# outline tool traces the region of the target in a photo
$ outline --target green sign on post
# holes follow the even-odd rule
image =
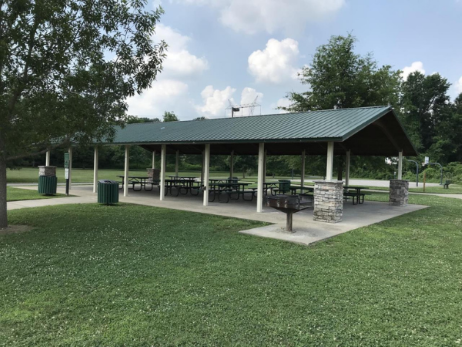
[[[69,153],[64,153],[64,164],[65,170],[66,188],[66,195],[69,195],[69,159]]]
[[[65,168],[69,168],[69,153],[64,153],[64,166]]]

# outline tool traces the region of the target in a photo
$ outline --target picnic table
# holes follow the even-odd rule
[[[188,180],[195,180],[196,178],[196,176],[181,176],[169,175],[170,179]]]
[[[273,190],[279,186],[279,182],[264,182],[263,185],[264,194],[267,195],[267,191],[270,190],[270,193],[273,194]]]
[[[365,193],[361,192],[362,189],[369,189],[369,187],[359,186],[344,186],[344,197],[348,198],[350,195],[353,199],[353,205],[358,204],[362,204],[364,203],[364,199]],[[354,190],[354,192],[350,192],[350,190]],[[356,198],[356,202],[355,204],[355,200]]]
[[[224,183],[233,183],[237,181],[238,181],[238,179],[230,178],[224,178],[220,179],[209,179],[209,181],[211,184]]]
[[[305,192],[309,193],[313,193],[314,191],[314,187],[310,186],[302,186],[304,187],[298,186],[290,186],[290,190],[292,195],[296,195],[299,189],[301,194],[306,194]]]
[[[236,200],[242,195],[243,199],[247,201],[252,201],[255,194],[257,188],[250,188],[250,190],[245,190],[246,187],[252,183],[227,182],[229,183],[213,182],[209,187],[209,193],[213,193],[213,199],[209,200],[212,202],[214,201],[217,194],[220,202],[229,202],[230,199]],[[245,199],[245,194],[250,192],[251,196],[250,200]],[[223,193],[227,197],[226,201],[221,201],[221,197]],[[237,198],[233,199],[231,195],[237,192]]]
[[[129,183],[133,185],[133,190],[136,191],[140,191],[144,188],[145,191],[150,191],[153,189],[153,185],[158,184],[158,181],[149,181],[153,178],[152,177],[146,176],[128,176],[129,180],[130,179]],[[122,188],[124,187],[125,181],[124,183],[125,177],[122,175],[121,175],[116,176],[122,179]],[[147,185],[151,184],[150,190],[146,189]],[[138,189],[134,188],[138,185],[141,187]]]
[[[186,194],[189,192],[193,195],[197,195],[199,194],[200,186],[199,182],[195,182],[195,177],[191,178],[182,178],[166,179],[165,182],[165,188],[166,186],[165,195],[167,195],[169,191],[171,196],[172,194],[173,196],[172,189],[172,188],[176,188],[177,192],[176,196],[178,196],[181,192],[182,194]],[[197,190],[196,194],[193,194],[193,190]],[[182,191],[185,191],[185,193],[182,193]]]

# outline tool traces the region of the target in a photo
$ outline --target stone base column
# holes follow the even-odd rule
[[[336,223],[342,221],[343,213],[343,181],[315,181],[314,194],[314,221],[320,221],[330,223]]]
[[[39,176],[56,176],[56,166],[39,166]]]
[[[408,199],[409,181],[405,180],[402,180],[394,179],[390,181],[389,204],[395,206],[406,206],[408,203]]]

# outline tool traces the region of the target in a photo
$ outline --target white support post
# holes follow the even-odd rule
[[[152,154],[152,169],[155,169],[155,159],[156,151],[153,151]]]
[[[72,184],[72,147],[69,147],[68,151],[69,157],[69,189],[70,191]]]
[[[178,177],[179,169],[179,150],[177,150],[176,153],[175,169],[175,176]]]
[[[350,172],[351,155],[351,151],[349,149],[346,153],[346,160],[345,177],[345,186],[349,186]]]
[[[302,151],[301,160],[301,187],[304,187],[305,177],[305,165],[306,151],[304,150]]]
[[[230,157],[230,177],[231,179],[234,175],[234,151],[232,151]]]
[[[124,197],[128,196],[128,186],[129,164],[129,145],[126,145],[125,148],[125,153],[124,172]]]
[[[264,168],[263,179],[263,183],[266,183],[266,173],[267,169],[266,171],[267,159],[267,151],[265,148],[264,155]]]
[[[205,146],[204,157],[204,187],[203,204],[204,206],[208,206],[209,202],[209,176],[210,156],[210,144],[206,144]]]
[[[261,213],[263,210],[263,183],[264,177],[263,179],[264,171],[264,157],[265,153],[264,148],[264,143],[260,143],[259,145],[258,160],[258,167],[257,198],[257,213]]]
[[[333,170],[334,150],[334,142],[328,142],[327,154],[326,171],[326,175],[325,180],[328,181],[332,181],[333,175]]]
[[[166,159],[167,153],[166,145],[162,145],[161,148],[161,160],[160,179],[160,201],[164,200],[165,194],[165,184],[166,164]]]
[[[50,166],[50,160],[51,152],[48,150],[46,153],[46,159],[45,166]]]
[[[201,181],[203,185],[204,183],[204,175],[205,159],[205,151],[202,151],[202,158],[201,175]]]
[[[403,160],[403,151],[401,151],[399,152],[398,169],[398,179],[401,180],[402,180],[402,176]]]
[[[98,158],[98,147],[95,146],[94,151],[94,168],[93,187],[93,193],[96,193],[97,191],[98,173],[98,163],[99,165]]]

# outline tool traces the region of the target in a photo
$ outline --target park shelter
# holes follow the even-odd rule
[[[210,155],[258,155],[258,178],[257,211],[262,212],[263,192],[263,184],[265,173],[265,155],[302,155],[302,168],[306,155],[327,155],[325,181],[333,181],[333,155],[346,155],[346,180],[348,185],[350,155],[399,157],[398,172],[398,179],[402,179],[402,156],[416,156],[417,152],[392,108],[384,106],[313,111],[243,117],[198,120],[190,121],[140,123],[130,124],[122,128],[117,128],[115,136],[112,140],[96,145],[125,145],[125,182],[128,182],[129,160],[129,147],[136,145],[153,152],[153,158],[157,152],[161,154],[160,182],[160,200],[164,198],[164,185],[166,166],[166,157],[167,153],[183,154],[204,154],[204,187],[208,190]],[[94,191],[97,183],[98,152],[95,146],[95,160]],[[208,206],[208,194],[204,194],[203,205]],[[128,195],[128,185],[124,184],[124,195]],[[304,169],[302,169],[302,185],[304,178]]]

